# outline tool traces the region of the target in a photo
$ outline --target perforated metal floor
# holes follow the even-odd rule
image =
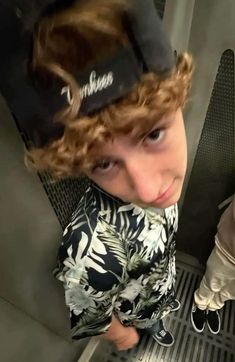
[[[212,335],[207,329],[201,334],[196,333],[191,326],[190,318],[190,314],[193,292],[197,288],[197,283],[201,280],[200,272],[184,263],[179,263],[177,267],[177,297],[181,302],[182,306],[180,310],[169,315],[166,319],[166,326],[173,334],[175,338],[175,343],[173,347],[167,348],[159,346],[151,337],[143,336],[138,346],[134,349],[127,352],[118,352],[110,346],[109,350],[100,345],[90,361],[93,362],[140,362],[138,361],[147,362],[235,362],[235,302],[227,302],[226,306],[221,312],[222,325],[221,332],[216,336]]]

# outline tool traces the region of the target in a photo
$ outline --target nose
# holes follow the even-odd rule
[[[127,166],[127,172],[129,180],[129,184],[132,192],[137,200],[135,200],[147,204],[155,201],[158,197],[160,192],[161,182],[161,175],[160,171],[156,168],[156,162],[149,162],[138,160],[137,162],[131,163]]]

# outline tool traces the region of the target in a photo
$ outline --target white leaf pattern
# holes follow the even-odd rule
[[[86,264],[87,268],[92,268],[98,272],[98,273],[103,274],[107,273],[107,270],[106,270],[97,263],[94,262],[91,258],[87,258]]]
[[[123,204],[97,187],[93,185],[86,192],[73,217],[73,223],[68,225],[65,231],[66,242],[61,244],[58,267],[56,271],[57,278],[64,283],[66,302],[70,310],[73,327],[72,332],[73,337],[80,338],[95,335],[106,331],[110,324],[113,311],[117,314],[124,325],[134,325],[138,328],[144,328],[151,325],[157,320],[169,312],[169,304],[174,296],[175,268],[175,248],[174,233],[177,228],[177,220],[178,214],[176,204],[160,214],[150,209],[145,209],[133,204]],[[147,318],[142,316],[155,305],[157,300],[156,310],[151,312]],[[98,284],[89,279],[89,274],[91,270]],[[128,304],[128,308],[123,309],[124,302]],[[106,289],[102,290],[103,283]]]
[[[88,243],[88,238],[87,234],[85,234],[82,230],[81,234],[81,238],[79,242],[79,245],[76,257],[76,262],[79,263],[80,259],[81,259],[85,249],[87,247]]]

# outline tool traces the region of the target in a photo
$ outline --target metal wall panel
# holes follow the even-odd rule
[[[235,186],[234,147],[234,54],[231,50],[226,50],[222,56],[211,98],[202,132],[198,146],[187,188],[182,209],[178,234],[178,245],[180,249],[189,254],[196,256],[202,263],[206,262],[211,250],[214,246],[214,236],[216,232],[216,227],[220,217],[224,209],[219,209],[218,205],[234,193]]]
[[[38,328],[44,327],[44,331],[57,338],[57,347],[59,335],[62,344],[59,350],[63,351],[63,346],[67,345],[65,349],[68,357],[67,361],[74,361],[74,356],[79,354],[82,348],[82,344],[77,343],[73,346],[68,344],[69,338],[69,323],[68,312],[64,304],[63,288],[52,276],[55,263],[58,245],[61,239],[61,228],[57,218],[44,191],[41,183],[37,175],[30,174],[26,169],[23,162],[24,147],[20,136],[8,109],[2,98],[0,98],[0,191],[0,297],[10,304],[15,313],[21,313],[20,320],[16,324],[17,333],[20,333],[20,328],[24,331],[25,345],[18,346],[17,352],[11,362],[31,362],[33,359],[24,359],[31,342],[37,339]],[[0,311],[4,316],[4,325],[1,318],[1,330],[0,334],[1,346],[1,353],[5,353],[12,348],[12,342],[9,335],[8,343],[2,343],[5,331],[9,328],[13,329],[14,321],[9,308]],[[45,347],[42,336],[37,347],[38,351],[37,360],[41,362],[49,362],[45,357],[44,347],[49,353],[49,343]],[[25,323],[29,318],[36,323],[33,328]],[[51,355],[56,345],[51,344]],[[9,326],[6,322],[9,318]]]
[[[185,184],[181,201],[182,213],[177,244],[179,249],[194,256],[202,262],[205,262],[211,250],[219,214],[217,207],[223,198],[234,192],[234,100],[234,65],[233,54],[235,46],[234,37],[235,4],[233,0],[227,0],[222,2],[210,0],[185,1],[173,2],[169,0],[166,3],[164,19],[164,23],[173,44],[177,51],[189,50],[195,59],[195,70],[191,95],[185,113],[185,121],[188,144],[188,169]],[[229,157],[230,169],[224,172],[224,178],[219,190],[214,187],[216,183],[214,175],[219,166],[222,174],[221,163],[226,165]],[[206,185],[196,181],[201,171],[203,167],[207,181]],[[199,144],[200,146],[200,167],[195,157],[198,153]],[[207,197],[201,193],[206,187],[208,191]],[[207,215],[202,222],[199,216],[203,214]],[[209,118],[209,127],[205,126],[205,120]],[[218,134],[227,134],[219,140]],[[213,152],[213,156],[209,155],[208,151]],[[215,128],[217,128],[217,136],[215,136]],[[221,58],[225,51],[226,57]],[[211,163],[211,169],[206,166]],[[193,183],[195,187],[189,187]],[[217,153],[212,150],[217,149]],[[227,154],[223,151],[227,149]],[[187,192],[187,201],[185,197]],[[219,143],[221,147],[217,147]]]
[[[43,326],[42,324],[34,320],[14,306],[0,298],[0,347],[0,361],[5,362],[76,362],[78,357],[78,349],[73,345]]]

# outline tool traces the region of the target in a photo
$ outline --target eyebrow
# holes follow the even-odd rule
[[[142,130],[139,132],[135,132],[137,133],[131,136],[133,137],[131,137],[134,143],[137,143],[158,127],[158,123],[161,121],[159,120],[160,121],[156,121],[156,123],[147,129],[143,131]]]
[[[144,130],[140,130],[136,132],[133,135],[132,132],[127,133],[129,134],[124,134],[123,132],[123,136],[127,136],[130,135],[130,139],[133,145],[135,145],[137,144],[145,137],[151,132],[157,129],[158,125],[166,122],[170,122],[173,120],[170,120],[166,117],[163,115],[162,117],[158,119],[143,131]],[[91,160],[92,166],[93,167],[97,165],[97,163],[102,162],[102,160],[114,161],[114,159],[116,160],[117,158],[113,156],[101,154],[99,154],[99,150],[96,154],[96,158],[95,158]]]

